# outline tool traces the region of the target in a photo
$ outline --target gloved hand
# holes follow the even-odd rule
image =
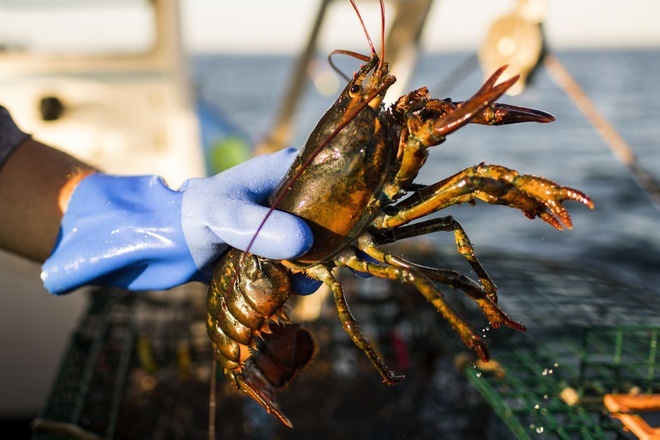
[[[133,290],[167,289],[189,281],[209,282],[214,265],[228,246],[245,250],[269,209],[261,205],[280,181],[293,161],[296,151],[288,149],[276,153],[257,157],[212,177],[186,180],[179,191],[171,190],[162,179],[156,176],[114,176],[98,173],[85,177],[75,189],[62,220],[59,239],[51,255],[43,264],[42,279],[47,290],[55,294],[62,294],[87,284],[121,287]],[[303,219],[275,209],[263,226],[249,252],[273,259],[289,259],[301,255],[313,245],[313,235]],[[294,292],[302,294],[312,293],[321,284],[298,274],[294,279]]]

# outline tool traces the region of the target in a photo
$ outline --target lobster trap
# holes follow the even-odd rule
[[[292,317],[312,332],[320,348],[313,362],[279,397],[295,428],[287,429],[252,400],[237,392],[219,372],[217,388],[216,429],[218,438],[269,439],[376,438],[510,439],[513,435],[521,439],[635,439],[605,407],[604,396],[651,396],[660,393],[657,348],[660,325],[657,304],[638,285],[618,281],[599,272],[520,257],[485,254],[482,260],[500,287],[500,301],[506,311],[529,326],[527,333],[491,328],[464,294],[445,289],[447,299],[486,339],[494,362],[479,364],[448,325],[413,289],[381,279],[360,279],[348,271],[341,276],[351,308],[365,332],[393,371],[407,375],[402,384],[388,388],[343,330],[329,295],[315,314],[296,319],[300,304],[293,304]],[[204,289],[192,284],[181,296],[170,293],[139,294],[107,289],[91,291],[89,308],[72,336],[48,400],[39,419],[33,423],[34,438],[52,440],[66,438],[129,438],[208,439],[209,384],[211,376],[212,354],[204,323]],[[454,268],[461,260],[440,253],[421,242],[414,243],[414,262]],[[322,300],[323,292],[299,300]],[[401,253],[412,255],[410,247]],[[647,418],[649,426],[659,426]]]
[[[494,267],[493,272],[506,288],[525,289],[528,294],[502,297],[503,306],[519,317],[524,310],[529,328],[527,335],[517,335],[507,341],[499,339],[492,363],[486,364],[472,364],[464,369],[464,375],[477,389],[499,419],[488,438],[495,439],[510,439],[512,434],[519,439],[660,439],[660,355],[658,351],[660,324],[657,303],[644,287],[621,283],[597,273],[582,269],[577,270],[545,263],[527,261],[524,278],[514,272],[515,267],[510,260],[505,266]]]
[[[553,438],[562,439],[612,439],[657,438],[659,431],[652,426],[660,426],[660,368],[657,352],[660,327],[620,327],[580,328],[554,335],[546,341],[533,345],[526,343],[500,351],[495,359],[496,366],[477,366],[465,369],[465,375],[475,386],[509,430],[519,439]],[[616,410],[609,412],[606,401],[623,397],[632,398],[645,403],[645,411],[633,411],[624,415],[637,416],[635,425],[618,420],[622,414]],[[655,437],[626,432],[634,426],[646,425],[645,432],[655,433]]]
[[[365,281],[368,286],[352,296],[351,304],[364,329],[393,368],[408,375],[405,383],[395,387],[385,387],[371,365],[355,347],[343,330],[332,304],[325,301],[319,316],[305,325],[315,336],[320,349],[313,363],[281,396],[281,404],[291,415],[295,429],[286,428],[251,399],[240,393],[218,372],[216,423],[217,438],[246,439],[309,438],[314,432],[318,438],[363,438],[373,435],[383,438],[398,438],[401,433],[412,433],[422,437],[452,430],[460,418],[462,426],[469,426],[473,413],[470,403],[462,402],[467,381],[458,384],[437,375],[438,371],[449,371],[455,376],[451,355],[461,341],[444,336],[450,329],[438,330],[444,323],[435,312],[408,292],[402,295],[389,287],[383,280],[348,279],[351,289]],[[192,297],[203,301],[166,301],[166,296],[139,295],[122,291],[103,289],[90,293],[90,306],[71,338],[69,347],[63,358],[49,398],[40,416],[32,425],[35,439],[98,438],[131,439],[135,438],[208,439],[209,383],[211,378],[212,352],[204,324],[203,293],[192,292]],[[440,411],[448,417],[436,417]]]

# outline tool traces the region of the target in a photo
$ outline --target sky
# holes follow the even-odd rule
[[[149,0],[101,0],[94,2],[83,0],[0,0],[0,43],[17,47],[60,46],[74,51],[79,47],[112,47],[149,46],[153,25],[143,6]],[[320,0],[179,0],[184,40],[191,53],[217,52],[247,54],[264,53],[299,53],[305,44],[320,5]],[[544,27],[550,48],[619,47],[643,47],[660,48],[660,0],[546,0]],[[480,46],[491,24],[497,18],[513,10],[517,0],[435,0],[422,35],[422,48],[429,52],[474,50]],[[364,35],[355,13],[347,0],[335,0],[330,6],[321,32],[320,49],[328,51],[339,48],[367,52]],[[378,2],[373,0],[358,0],[358,4],[373,40],[377,43],[380,26],[380,13]],[[386,3],[386,20],[393,21],[395,1]],[[58,3],[68,4],[68,8],[51,8]]]
[[[256,0],[250,1],[182,0],[184,34],[189,48],[195,52],[219,52],[250,53],[297,52],[303,47],[320,3],[313,0]],[[548,0],[545,16],[544,27],[549,44],[554,48],[613,47],[645,47],[660,48],[660,0]],[[496,18],[512,10],[516,2],[512,0],[437,0],[432,7],[422,39],[423,47],[429,51],[453,51],[473,49],[479,46],[490,24]],[[348,1],[335,1],[329,9],[320,39],[326,49],[341,48],[365,49],[365,39],[356,17]],[[376,40],[380,24],[378,2],[362,0],[357,2],[372,34]],[[392,8],[391,2],[386,2],[386,8]]]

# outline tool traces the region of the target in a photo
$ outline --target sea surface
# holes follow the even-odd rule
[[[556,115],[556,121],[549,124],[523,124],[500,127],[468,126],[451,135],[444,144],[433,148],[430,158],[417,179],[417,183],[433,183],[479,162],[500,164],[527,174],[539,175],[587,193],[596,205],[593,211],[578,203],[566,202],[573,219],[574,230],[557,231],[538,219],[530,221],[514,209],[477,202],[477,206],[456,206],[442,211],[442,215],[452,214],[464,227],[478,252],[504,259],[509,255],[533,259],[548,260],[575,267],[595,268],[615,277],[648,286],[648,295],[660,296],[660,212],[571,99],[554,81],[546,69],[541,67],[523,94],[514,97],[504,96],[503,102],[542,109]],[[660,129],[657,122],[660,112],[660,50],[582,50],[559,52],[555,54],[581,86],[602,114],[629,145],[642,167],[660,181]],[[273,125],[294,68],[295,58],[284,56],[243,57],[239,56],[205,55],[191,58],[192,74],[201,96],[213,104],[255,144],[264,138]],[[423,54],[409,83],[409,89],[427,86],[441,98],[449,96],[456,100],[466,99],[478,89],[483,80],[480,68],[471,69],[460,81],[450,80],[453,71],[470,57],[468,53]],[[295,118],[295,133],[291,146],[299,147],[337,95],[324,96],[309,81]],[[438,233],[431,238],[449,249],[453,246],[452,234]],[[347,72],[358,69],[358,63],[350,59],[344,63]],[[320,56],[315,69],[323,69],[326,61]]]

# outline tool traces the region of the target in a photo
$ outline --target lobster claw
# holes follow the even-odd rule
[[[555,117],[551,114],[540,110],[529,108],[499,103],[495,103],[486,108],[483,112],[470,121],[472,123],[495,126],[527,122],[533,122],[546,123],[554,121]]]
[[[486,125],[502,125],[526,122],[536,122],[545,123],[554,121],[556,117],[546,112],[530,108],[522,107],[499,103],[492,103],[486,107],[469,122]],[[486,81],[481,88],[470,101],[478,102],[483,99],[487,98],[492,101],[490,95],[499,96],[512,86],[520,77],[515,76],[495,86],[496,82],[507,67],[506,65],[496,70]],[[498,89],[501,90],[496,95],[492,92]],[[456,104],[460,106],[464,103],[458,102]]]

